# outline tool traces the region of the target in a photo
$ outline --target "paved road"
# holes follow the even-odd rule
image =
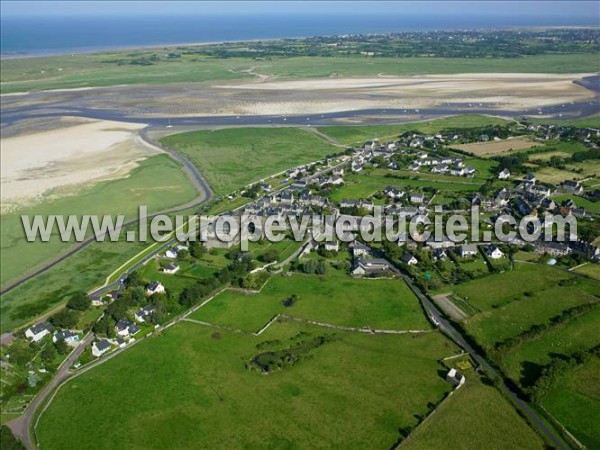
[[[193,200],[177,206],[158,211],[148,215],[148,220],[158,215],[174,213],[197,207],[210,200],[213,195],[212,191],[200,173],[191,162],[181,155],[171,150],[162,149],[148,137],[148,130],[145,129],[140,132],[140,138],[143,144],[157,150],[164,151],[177,161],[183,165],[191,180],[199,192],[199,196]],[[32,272],[18,279],[8,283],[0,291],[0,295],[4,295],[29,280],[45,272],[98,240],[97,236],[92,236],[82,241],[75,244],[65,253],[45,263]],[[135,218],[122,223],[124,224],[116,229],[119,231],[137,223],[140,218]]]
[[[81,342],[69,355],[63,362],[50,382],[36,395],[23,414],[19,417],[8,422],[6,425],[10,427],[14,435],[21,440],[27,449],[33,449],[35,448],[29,432],[37,411],[47,398],[61,384],[73,374],[69,370],[85,349],[92,341],[93,337],[93,333],[89,332]]]
[[[445,319],[442,314],[423,292],[416,286],[411,278],[397,269],[393,269],[401,277],[402,277],[410,288],[420,300],[429,318],[433,319],[439,329],[447,335],[460,347],[470,354],[471,356],[491,378],[496,378],[500,375],[465,339],[450,322]],[[561,439],[553,430],[549,428],[536,412],[525,402],[505,383],[501,386],[501,390],[513,400],[527,417],[556,448],[567,450],[568,448]]]

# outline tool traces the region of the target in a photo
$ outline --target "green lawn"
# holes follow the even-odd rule
[[[171,49],[153,49],[149,50],[132,50],[87,54],[11,59],[3,61],[1,75],[1,93],[46,89],[73,88],[130,84],[160,84],[178,82],[199,82],[246,78],[252,76],[241,71],[253,68],[255,72],[280,78],[328,77],[334,74],[341,77],[375,76],[381,73],[391,75],[522,72],[527,73],[587,73],[597,71],[596,54],[574,54],[540,55],[512,58],[447,58],[431,57],[375,58],[367,60],[363,57],[273,57],[263,61],[249,58],[231,58],[221,59],[191,54],[176,60],[161,57]],[[129,55],[136,56],[160,55],[160,62],[146,66],[128,64],[118,65],[107,61],[129,58]]]
[[[534,292],[541,289],[545,289],[555,284],[560,280],[572,277],[568,273],[549,266],[521,263],[516,263],[514,270],[492,275],[455,286],[454,291],[460,296],[466,299],[477,308],[483,311],[495,308],[521,298],[524,292],[530,291]]]
[[[53,310],[63,304],[69,296],[78,291],[88,291],[96,287],[104,285],[107,276],[139,253],[146,250],[150,244],[141,242],[125,242],[124,237],[127,231],[137,231],[137,225],[126,228],[121,235],[122,239],[118,242],[95,242],[41,274],[26,282],[2,296],[0,307],[0,324],[3,332],[8,331],[32,321],[40,316]],[[222,250],[215,255],[207,254],[203,258],[210,267],[212,261],[225,260]],[[192,214],[192,209],[180,212],[184,215]]]
[[[3,332],[9,331],[32,320],[64,303],[69,296],[78,291],[86,291],[103,284],[108,274],[121,264],[125,262],[145,248],[146,244],[134,242],[104,242],[94,243],[41,274],[3,295],[0,308],[0,324]]]
[[[535,339],[526,341],[512,349],[503,360],[502,364],[507,375],[515,381],[527,387],[539,373],[540,367],[549,363],[552,356],[563,355],[570,355],[576,352],[588,350],[598,345],[598,325],[600,321],[600,307],[595,309],[560,326],[552,328]]]
[[[600,359],[593,358],[582,365],[576,367],[560,378],[559,382],[542,400],[542,406],[554,417],[560,422],[585,445],[591,449],[600,447]]]
[[[600,128],[600,114],[596,114],[591,116],[583,118],[571,119],[565,119],[561,120],[557,119],[554,120],[550,119],[530,119],[530,121],[537,123],[542,123],[544,124],[553,123],[561,125],[570,125],[578,127],[583,127]]]
[[[479,190],[481,184],[468,182],[460,183],[454,180],[450,181],[433,179],[434,175],[422,174],[411,174],[411,178],[403,178],[387,177],[378,174],[374,170],[374,173],[364,173],[348,175],[344,177],[345,184],[342,186],[333,190],[329,196],[333,201],[339,201],[346,198],[353,199],[364,199],[384,189],[389,186],[394,186],[400,188],[434,188],[444,192],[463,192]],[[418,177],[424,179],[414,179]]]
[[[493,347],[495,343],[520,334],[534,325],[546,324],[553,317],[566,310],[582,304],[598,302],[598,298],[585,289],[594,292],[600,297],[600,284],[578,278],[575,285],[562,287],[553,285],[550,289],[537,290],[530,296],[524,296],[517,300],[504,305],[500,308],[489,310],[465,320],[463,323],[469,334],[475,338],[478,343],[489,349]]]
[[[418,427],[399,448],[403,450],[425,450],[446,448],[470,450],[475,449],[497,450],[514,449],[545,449],[544,441],[531,429],[514,408],[495,388],[485,385],[473,371],[468,371],[465,385],[453,393],[422,425]]]
[[[575,270],[576,273],[584,274],[585,275],[596,280],[600,281],[600,264],[588,263],[576,269]]]
[[[478,115],[460,115],[423,122],[417,122],[392,125],[339,126],[330,126],[318,127],[319,131],[342,143],[349,145],[354,144],[361,144],[370,139],[391,140],[397,137],[404,132],[413,130],[429,134],[437,132],[445,128],[463,128],[476,127],[488,125],[499,125],[509,123],[505,120],[497,117]]]
[[[219,295],[207,305],[194,313],[191,318],[253,332],[257,331],[277,313],[283,313],[291,316],[344,326],[395,329],[430,329],[429,325],[423,314],[418,301],[403,281],[395,279],[391,280],[373,280],[355,279],[341,272],[331,269],[329,274],[322,278],[312,275],[294,274],[290,276],[275,275],[267,283],[260,294],[245,294],[234,291],[227,291]],[[299,299],[293,306],[285,307],[281,302],[294,294],[298,295]]]
[[[392,447],[399,438],[399,427],[415,427],[418,418],[428,412],[428,403],[436,404],[451,388],[441,375],[442,369],[437,360],[457,350],[439,332],[418,336],[373,336],[360,333],[337,333],[337,339],[314,350],[294,366],[265,375],[246,369],[244,363],[257,354],[256,343],[278,340],[283,342],[303,331],[315,336],[323,334],[323,329],[288,323],[274,325],[258,338],[239,333],[221,332],[196,324],[183,322],[156,337],[150,338],[128,351],[67,383],[40,418],[37,433],[42,448],[62,450],[92,448],[99,450],[117,448],[171,449],[206,448],[284,448],[288,449],[341,448],[367,449]]]
[[[45,201],[37,205],[25,208],[10,214],[3,214],[0,218],[2,238],[0,263],[2,267],[0,279],[1,285],[24,275],[41,264],[67,251],[74,241],[62,242],[56,229],[47,243],[26,241],[21,220],[21,215],[73,215],[80,217],[85,214],[96,215],[113,215],[121,214],[129,218],[136,217],[139,205],[146,205],[149,212],[157,211],[193,200],[198,194],[180,165],[165,155],[156,155],[145,160],[126,177],[116,180],[101,182],[80,190],[76,194],[52,200]]]
[[[220,195],[227,194],[241,187],[297,165],[307,163],[324,157],[329,154],[339,152],[338,148],[327,143],[310,133],[299,128],[234,128],[209,131],[196,131],[169,136],[162,139],[161,143],[182,153],[191,160],[206,178],[214,192]]]

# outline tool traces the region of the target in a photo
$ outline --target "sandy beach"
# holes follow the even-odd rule
[[[142,160],[155,151],[144,146],[138,140],[137,131],[145,125],[116,122],[79,119],[74,123],[70,117],[63,127],[0,140],[1,150],[1,197],[3,213],[14,209],[16,205],[21,206],[34,203],[49,196],[60,196],[75,192],[83,186],[89,183],[124,177]]]

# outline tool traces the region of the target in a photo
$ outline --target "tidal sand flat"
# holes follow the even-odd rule
[[[2,162],[1,177],[2,183],[1,196],[3,213],[22,206],[38,202],[46,196],[61,196],[76,191],[81,184],[125,177],[142,160],[157,151],[143,146],[135,133],[145,125],[137,124],[82,119],[78,124],[69,123],[65,127],[8,138],[1,141],[1,154]]]

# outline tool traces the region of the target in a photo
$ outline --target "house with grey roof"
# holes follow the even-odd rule
[[[363,259],[359,258],[356,261],[352,270],[352,274],[358,276],[369,276],[383,273],[392,269],[388,261],[384,259]]]
[[[92,354],[97,357],[101,356],[105,353],[110,350],[111,346],[110,342],[108,340],[104,339],[103,340],[97,341],[92,345]]]
[[[38,342],[46,336],[50,334],[54,329],[52,325],[46,322],[42,322],[35,325],[29,328],[25,332],[25,336],[33,342]]]

